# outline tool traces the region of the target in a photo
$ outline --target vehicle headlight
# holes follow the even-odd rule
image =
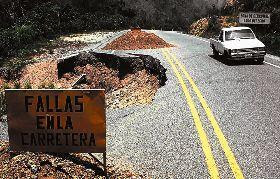
[[[238,49],[232,49],[231,52],[234,53],[238,53]]]

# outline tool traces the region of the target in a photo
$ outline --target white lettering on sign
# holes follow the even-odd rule
[[[239,23],[242,24],[270,24],[270,20],[271,14],[269,13],[244,13],[242,11],[239,15]]]

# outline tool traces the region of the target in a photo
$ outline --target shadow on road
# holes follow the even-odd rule
[[[226,59],[222,56],[220,55],[217,57],[216,57],[213,55],[208,55],[209,57],[222,63],[228,66],[234,66],[249,65],[263,65],[263,63],[258,62],[253,59],[241,60],[234,60]]]

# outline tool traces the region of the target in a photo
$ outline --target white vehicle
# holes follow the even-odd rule
[[[266,50],[265,46],[262,42],[258,40],[252,30],[248,27],[232,27],[228,28],[223,28],[218,36],[215,38],[210,39],[210,45],[213,50],[214,57],[215,56],[219,56],[217,55],[221,54],[227,59],[239,60],[246,59],[254,59],[261,63],[264,61],[264,57],[266,54]]]

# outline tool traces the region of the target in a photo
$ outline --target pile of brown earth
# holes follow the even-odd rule
[[[146,49],[150,49],[165,48],[172,47],[174,46],[164,41],[163,39],[152,33],[148,33],[139,29],[136,30],[133,30],[128,32],[110,43],[106,45],[103,49],[104,50],[129,50]]]
[[[103,167],[98,161],[87,153],[71,154],[64,154],[44,153],[22,152],[11,155],[9,151],[9,146],[8,142],[0,142],[0,178],[37,178],[41,179],[46,178],[50,179],[73,178],[105,178]],[[111,178],[143,178],[143,176],[137,174],[130,171],[130,169],[125,170],[121,170],[112,166],[107,166],[107,175]]]

